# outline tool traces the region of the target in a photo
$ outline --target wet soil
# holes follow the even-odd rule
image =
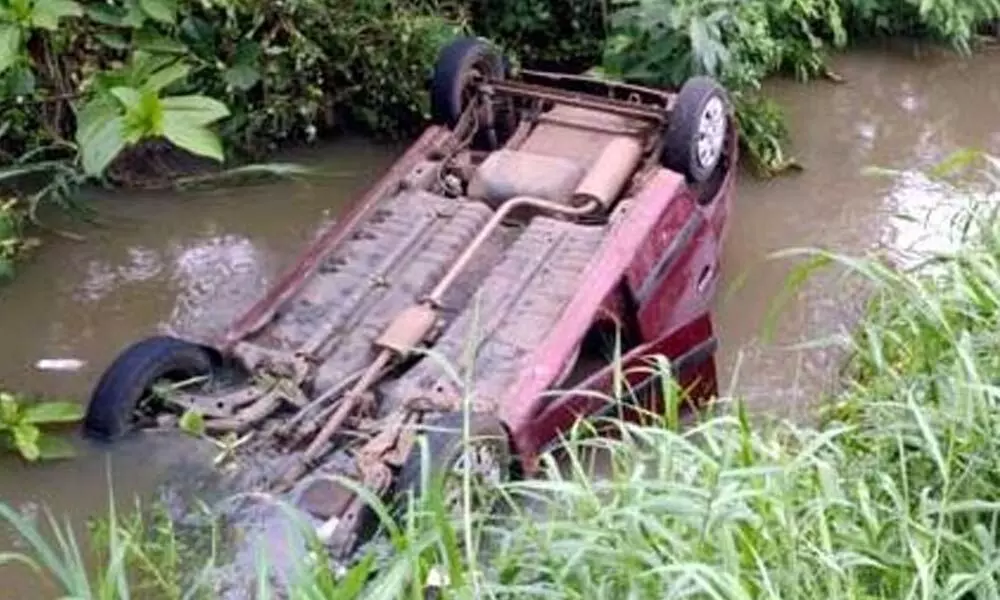
[[[782,288],[791,264],[767,259],[769,253],[789,247],[817,246],[851,252],[936,243],[935,227],[921,221],[928,208],[948,210],[948,204],[918,172],[956,149],[969,146],[1000,152],[999,88],[1000,64],[990,52],[967,60],[925,51],[918,59],[904,45],[853,52],[834,61],[834,68],[848,80],[846,84],[775,82],[769,87],[789,115],[795,154],[807,167],[803,173],[770,181],[741,178],[727,245],[716,322],[722,346],[719,358],[722,378],[763,413],[806,418],[841,356],[836,350],[788,350],[788,345],[842,331],[856,314],[859,296],[831,279],[821,279],[796,296],[781,314],[773,343],[762,343],[760,330],[775,294]],[[400,150],[351,140],[284,159],[316,165],[323,176],[303,181],[187,193],[132,193],[96,198],[95,205],[109,223],[83,244],[57,239],[46,244],[14,283],[0,290],[0,386],[85,401],[96,376],[122,346],[158,330],[203,335],[217,330],[252,301],[324,222],[332,220],[350,197],[375,178]],[[192,445],[158,437],[133,441],[112,452],[80,442],[77,460],[42,467],[26,466],[13,458],[0,457],[0,499],[14,507],[46,506],[81,526],[87,517],[105,514],[110,467],[118,500],[129,504],[132,494],[149,495],[158,483],[196,479],[208,469],[204,455]],[[0,581],[10,598],[46,598],[27,570],[3,566]],[[42,372],[33,365],[42,358],[78,358],[87,362],[79,372]],[[878,178],[863,175],[864,168],[875,165],[900,169],[897,176]],[[0,537],[0,552],[11,544]]]

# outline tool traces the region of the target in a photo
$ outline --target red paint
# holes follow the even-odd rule
[[[680,175],[660,168],[634,196],[633,206],[610,234],[601,251],[591,260],[585,280],[546,339],[525,361],[521,377],[498,411],[509,430],[526,472],[533,471],[538,452],[580,418],[592,415],[608,405],[605,400],[590,395],[547,391],[592,324],[609,311],[624,311],[629,304],[621,298],[622,283],[634,297],[673,245],[673,260],[644,298],[640,298],[632,316],[618,312],[613,318],[637,321],[640,336],[639,345],[622,359],[627,381],[633,386],[650,375],[636,370],[656,354],[674,360],[702,344],[715,340],[708,306],[716,283],[723,239],[734,188],[737,147],[735,138],[729,145],[728,171],[712,201],[699,205]],[[677,378],[692,398],[706,398],[718,394],[714,356],[709,354],[700,363],[689,365]],[[614,371],[610,365],[587,379],[576,389],[611,393]],[[672,244],[691,221],[698,225],[684,244]],[[699,291],[699,278],[706,266],[711,275]]]

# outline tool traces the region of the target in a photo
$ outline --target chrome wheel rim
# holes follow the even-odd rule
[[[699,165],[703,168],[712,168],[721,156],[725,140],[726,127],[727,123],[725,107],[721,98],[714,96],[707,102],[701,114],[697,133],[696,152]]]

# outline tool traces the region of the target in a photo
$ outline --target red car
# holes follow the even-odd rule
[[[441,473],[468,463],[483,477],[533,473],[539,453],[578,419],[605,411],[614,373],[610,354],[617,338],[626,368],[656,354],[668,357],[676,379],[695,399],[716,394],[715,339],[710,314],[735,176],[737,137],[727,94],[712,78],[694,77],[675,93],[584,77],[525,71],[515,73],[486,42],[463,37],[442,49],[430,89],[434,122],[353,208],[308,247],[289,272],[213,345],[162,337],[147,338],[125,349],[97,383],[84,426],[92,437],[112,439],[153,422],[162,425],[186,410],[200,413],[208,433],[252,434],[241,451],[276,457],[287,467],[265,485],[295,491],[297,503],[321,522],[324,538],[343,549],[353,546],[364,503],[339,485],[306,474],[335,472],[356,480],[379,495],[420,488],[420,455],[413,450],[416,431],[427,432],[432,467]],[[635,390],[657,391],[657,375],[634,370],[627,375]],[[165,393],[151,393],[159,383],[193,379],[200,383]],[[462,444],[462,424],[467,407],[473,445]]]

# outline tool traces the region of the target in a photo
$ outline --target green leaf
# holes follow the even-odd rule
[[[117,27],[124,26],[126,12],[119,8],[114,6],[110,6],[102,3],[103,4],[90,4],[85,7],[85,13],[87,17],[97,23]]]
[[[83,408],[76,402],[43,402],[25,406],[22,415],[22,422],[34,424],[63,423],[70,423],[79,421],[83,416]]]
[[[15,426],[18,422],[20,418],[20,406],[17,400],[13,395],[5,393],[0,393],[0,427],[7,426]]]
[[[142,95],[140,91],[133,88],[122,86],[118,86],[111,89],[110,92],[114,97],[118,99],[127,111],[136,109],[140,104],[142,100]]]
[[[182,415],[179,421],[179,428],[183,431],[194,436],[201,436],[205,431],[205,424],[203,415],[200,412],[188,410]]]
[[[0,75],[16,63],[22,51],[22,40],[20,28],[15,24],[0,24]]]
[[[182,55],[188,53],[188,47],[184,44],[176,40],[163,35],[155,31],[144,28],[135,32],[133,36],[133,41],[136,47],[142,50],[152,53]]]
[[[100,96],[83,105],[77,112],[77,123],[76,140],[78,144],[82,146],[86,140],[93,137],[100,126],[105,122],[117,116],[121,116],[122,112],[121,108],[112,98]]]
[[[38,443],[40,432],[36,426],[29,424],[21,424],[13,429],[13,433],[14,443],[19,453],[26,459],[30,461],[34,461],[38,459],[40,454]]]
[[[116,50],[126,50],[129,46],[128,41],[119,33],[97,33],[95,38],[109,48]]]
[[[75,449],[66,439],[53,435],[42,433],[37,441],[37,445],[40,459],[45,460],[51,460],[66,459],[75,456]]]
[[[175,24],[177,8],[176,0],[139,0],[139,4],[146,15],[153,19],[162,23],[171,24]]]
[[[184,79],[191,70],[189,66],[183,63],[178,62],[154,73],[144,82],[143,87],[144,89],[158,92],[175,82]]]
[[[210,130],[202,126],[193,125],[177,119],[169,113],[164,116],[164,126],[163,135],[175,145],[197,155],[223,162],[224,156],[220,140],[217,135]]]
[[[236,89],[242,91],[248,90],[258,83],[262,77],[259,68],[259,62],[261,51],[259,43],[251,41],[243,41],[238,47],[234,57],[233,65],[224,72],[223,77],[224,81]]]
[[[160,100],[156,92],[149,90],[142,90],[137,98],[131,98],[137,101],[129,106],[125,116],[124,138],[127,144],[133,144],[143,139],[161,135],[163,128],[163,111]]]
[[[124,136],[125,126],[125,120],[123,116],[115,116],[103,121],[97,122],[86,131],[90,134],[81,138],[78,131],[78,145],[80,149],[83,169],[88,176],[99,176],[122,150],[126,144]]]
[[[36,83],[36,79],[33,71],[27,64],[19,63],[12,68],[7,77],[6,83],[7,93],[11,96],[26,96],[30,95],[35,91]]]
[[[186,125],[203,126],[229,116],[230,112],[226,105],[219,101],[202,95],[187,95],[164,98],[162,104],[165,113],[170,115],[179,122],[183,121]]]
[[[142,9],[139,0],[126,0],[125,5],[126,12],[122,20],[122,25],[128,27],[135,29],[139,29],[146,21],[146,14]]]
[[[84,13],[82,6],[78,3],[72,0],[36,0],[33,6],[31,17],[32,24],[36,27],[52,31],[57,30],[60,19],[70,17],[81,17]]]

